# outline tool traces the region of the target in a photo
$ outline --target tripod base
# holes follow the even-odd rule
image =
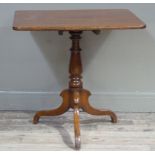
[[[106,115],[110,116],[112,122],[115,123],[117,122],[117,117],[114,112],[104,109],[100,110],[95,108],[90,105],[88,99],[91,94],[88,90],[82,89],[67,89],[63,91],[62,92],[60,95],[63,99],[63,101],[61,105],[58,108],[51,110],[40,111],[36,113],[33,119],[33,123],[36,124],[37,124],[41,116],[55,116],[63,114],[69,110],[69,108],[75,109],[74,110],[74,123],[75,141],[75,148],[78,149],[79,149],[81,144],[80,139],[80,126],[79,111],[80,107],[82,109],[89,114],[94,115]]]

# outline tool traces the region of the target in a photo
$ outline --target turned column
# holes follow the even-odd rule
[[[80,46],[80,42],[81,36],[79,35],[83,32],[80,31],[76,32],[77,31],[73,32],[75,31],[70,31],[71,36],[70,38],[72,41],[71,53],[70,59],[69,70],[70,75],[69,77],[70,79],[69,84],[69,88],[71,89],[82,88],[82,79],[81,81],[82,77],[81,75],[82,73],[82,66],[80,53],[81,49]]]

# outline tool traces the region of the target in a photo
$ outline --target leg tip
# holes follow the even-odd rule
[[[81,146],[81,142],[80,137],[76,137],[75,140],[75,148],[76,150],[80,150]]]
[[[117,123],[117,117],[111,117],[111,122],[113,123]]]
[[[39,118],[41,118],[37,115],[35,115],[33,119],[33,124],[37,124],[39,122]]]

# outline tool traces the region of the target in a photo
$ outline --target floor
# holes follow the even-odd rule
[[[50,117],[45,117],[41,119],[39,124],[33,125],[31,120],[35,112],[15,111],[0,111],[0,150],[63,150],[74,150],[74,136],[72,112],[69,112],[61,116]],[[82,145],[81,150],[144,150],[155,150],[155,113],[117,113],[118,117],[118,124],[112,124],[109,117],[96,116],[92,116],[82,112],[80,113],[81,121],[81,135]]]

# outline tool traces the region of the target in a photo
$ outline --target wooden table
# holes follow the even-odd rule
[[[24,11],[16,11],[13,25],[13,29],[19,31],[58,31],[61,35],[65,32],[69,32],[71,36],[70,38],[72,42],[70,62],[69,69],[70,78],[69,83],[69,88],[62,91],[60,95],[63,99],[62,104],[57,108],[52,110],[48,110],[40,111],[36,113],[33,119],[34,124],[38,123],[40,116],[53,116],[60,115],[66,112],[70,108],[74,109],[74,120],[75,142],[75,148],[79,149],[81,144],[80,135],[80,130],[79,109],[81,108],[86,112],[93,115],[106,115],[110,116],[113,123],[117,123],[117,117],[115,113],[109,110],[103,109],[96,109],[90,105],[88,99],[91,94],[89,91],[83,88],[82,78],[81,73],[82,75],[82,65],[80,53],[81,50],[80,45],[81,34],[85,31],[91,31],[95,33],[95,34],[99,34],[101,30],[127,29],[140,29],[145,28],[145,24],[132,13],[128,10],[124,9],[107,9],[103,10],[71,10],[51,11],[47,10],[41,11],[34,11],[30,10]]]

